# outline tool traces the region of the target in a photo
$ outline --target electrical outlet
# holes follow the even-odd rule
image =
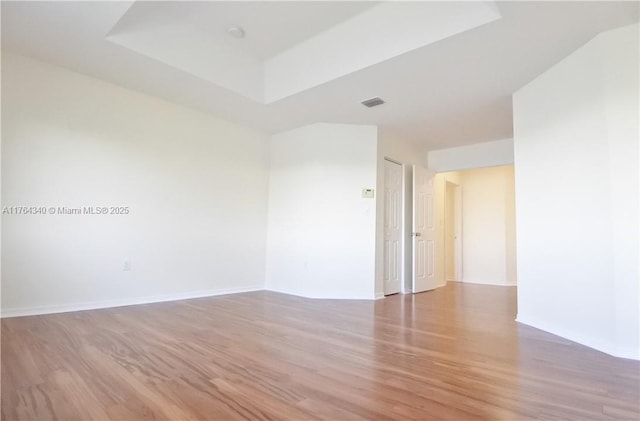
[[[123,271],[130,271],[131,269],[131,261],[129,260],[125,260],[123,264]]]

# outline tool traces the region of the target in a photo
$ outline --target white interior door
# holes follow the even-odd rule
[[[413,293],[436,289],[435,264],[435,253],[434,174],[424,168],[413,165],[413,172],[413,275]]]
[[[401,248],[402,232],[402,166],[394,162],[385,160],[384,175],[385,175],[384,196],[384,269],[383,273],[384,281],[384,294],[387,295],[401,292],[402,276],[401,266],[402,258],[402,252]]]

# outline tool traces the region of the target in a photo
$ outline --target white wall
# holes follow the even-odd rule
[[[445,213],[444,220],[444,232],[445,238],[444,242],[445,246],[445,265],[444,272],[446,281],[457,281],[456,274],[456,203],[458,198],[456,198],[459,187],[454,184],[448,182],[445,183],[444,202],[444,209]]]
[[[1,236],[2,230],[2,220],[4,219],[0,212],[0,316],[1,318],[2,302],[2,257],[2,240]],[[2,177],[2,143],[3,133],[2,128],[3,124],[0,118],[0,206],[2,203],[2,184],[3,186]],[[1,102],[2,104],[2,84],[0,81],[0,115],[2,110]],[[0,53],[0,76],[3,66],[2,59],[2,55]],[[0,21],[1,19],[1,9],[0,7]]]
[[[514,171],[513,166],[499,166],[465,171],[461,172],[462,196],[462,228],[463,282],[500,285],[516,285],[515,266],[515,226]]]
[[[130,215],[2,215],[2,315],[37,313],[142,302],[262,288],[264,281],[268,179],[268,137],[219,119],[34,60],[8,54],[2,56],[2,206],[128,206]],[[124,260],[131,260],[131,271],[123,271]]]
[[[422,148],[395,136],[385,133],[380,133],[379,138],[378,167],[377,189],[382,193],[377,196],[377,206],[380,210],[384,209],[384,203],[382,194],[384,183],[384,160],[388,158],[402,165],[404,174],[404,202],[403,206],[404,218],[403,234],[404,238],[403,245],[403,276],[404,280],[403,291],[410,292],[412,287],[413,272],[412,265],[412,246],[413,238],[411,237],[413,212],[413,165],[425,166],[425,153]],[[384,215],[381,210],[377,217],[376,230],[376,282],[375,287],[376,297],[381,298],[384,294],[383,267]]]
[[[437,172],[446,172],[478,168],[513,164],[514,160],[513,145],[513,139],[504,139],[495,141],[480,143],[464,146],[432,151],[428,151],[428,168]]]
[[[640,357],[639,324],[638,220],[640,211],[638,203],[639,186],[638,161],[638,74],[638,24],[601,34],[520,90],[514,96],[514,115],[518,260],[518,320],[612,354],[636,359]]]
[[[375,241],[376,237],[376,199],[362,198],[362,189],[376,187],[377,154],[377,127],[337,124],[314,124],[271,137],[271,168],[269,186],[268,245],[266,280],[266,289],[316,298],[374,298]]]

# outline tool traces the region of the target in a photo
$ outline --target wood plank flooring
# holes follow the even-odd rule
[[[389,420],[639,420],[639,362],[617,359],[538,330],[515,323],[515,288],[451,283],[440,290],[414,295],[398,295],[375,301],[312,300],[270,292],[257,292],[129,307],[2,320],[1,366],[1,420]]]

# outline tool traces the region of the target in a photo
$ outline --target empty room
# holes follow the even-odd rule
[[[640,344],[639,3],[635,1],[138,1],[1,1],[1,139],[0,420],[7,420],[639,420],[640,416]]]

